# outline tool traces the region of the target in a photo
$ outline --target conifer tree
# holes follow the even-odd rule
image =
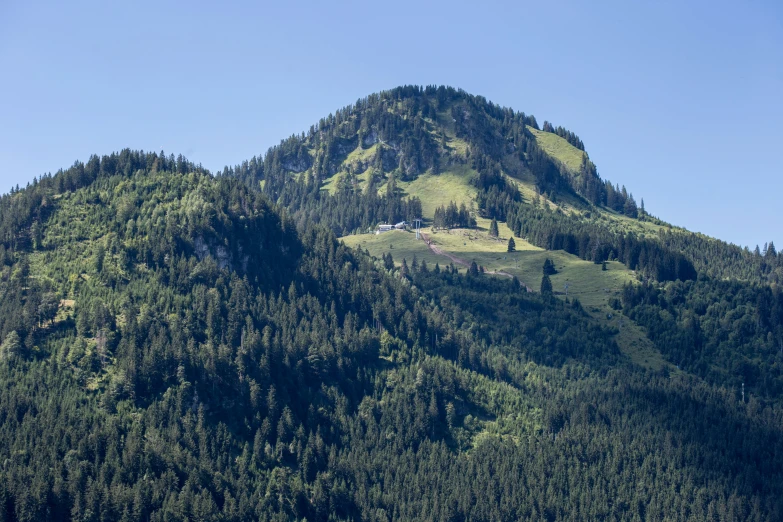
[[[409,269],[407,263],[406,258],[403,258],[401,265],[401,268],[400,273],[402,277],[407,277],[409,274]]]
[[[540,290],[542,295],[543,294],[551,295],[553,291],[552,283],[548,275],[544,275],[542,278]]]
[[[546,275],[553,275],[557,273],[555,266],[551,259],[547,258],[544,263],[543,268],[543,274]]]
[[[493,237],[498,237],[499,235],[498,225],[496,220],[497,219],[493,218],[489,229],[489,235]]]
[[[510,253],[515,252],[516,248],[515,246],[515,242],[513,237],[510,237],[508,242],[507,251],[508,252]]]

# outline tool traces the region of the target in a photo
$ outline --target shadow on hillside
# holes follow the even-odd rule
[[[537,364],[558,368],[570,360],[576,360],[598,370],[619,361],[620,352],[613,338],[615,332],[602,326],[585,312],[579,304],[565,302],[555,297],[525,292],[518,283],[508,278],[497,278],[484,275],[474,276],[447,274],[429,274],[416,273],[413,282],[431,298],[452,311],[454,318],[463,329],[469,329],[478,343],[496,347],[512,360],[531,360]],[[439,353],[453,360],[462,357],[459,347],[444,343],[439,345]]]
[[[621,379],[610,379],[606,389],[584,390],[573,400],[560,404],[545,414],[545,429],[554,434],[566,429],[577,434],[589,430],[594,440],[624,438],[628,444],[606,450],[614,455],[601,455],[601,459],[629,460],[628,465],[635,465],[643,471],[637,479],[650,487],[656,487],[669,476],[685,484],[691,483],[695,488],[720,489],[728,496],[734,494],[747,497],[744,501],[746,508],[755,496],[760,496],[762,509],[783,513],[783,497],[779,497],[783,482],[783,436],[780,413],[762,409],[759,403],[741,404],[730,391],[707,387],[695,378],[688,377],[673,379],[645,372],[620,373]]]

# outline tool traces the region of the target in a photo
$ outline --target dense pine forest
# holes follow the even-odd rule
[[[573,168],[542,150],[533,131],[556,135],[581,152],[586,147],[574,133],[455,89],[404,87],[363,98],[258,157],[215,175],[179,156],[128,150],[79,163],[3,195],[0,207],[0,521],[77,520],[374,520],[780,520],[783,514],[783,258],[771,243],[755,252],[674,228],[646,213],[627,190],[602,179],[586,154]],[[620,262],[637,277],[612,304],[617,313],[638,325],[669,364],[656,371],[633,363],[618,347],[618,331],[596,320],[578,298],[529,291],[517,278],[490,275],[478,270],[389,253],[378,259],[338,241],[340,236],[423,216],[427,194],[410,191],[417,178],[468,168],[474,208],[454,202],[434,208],[431,226],[476,229],[478,219],[491,219],[494,237],[501,222],[519,240],[595,263]],[[642,233],[615,223],[654,224],[658,232]],[[555,269],[550,262],[540,274],[546,281]],[[533,182],[532,196],[518,180]]]

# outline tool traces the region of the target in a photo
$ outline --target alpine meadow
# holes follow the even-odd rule
[[[405,86],[367,96],[333,113],[257,157],[214,174],[184,157],[129,149],[87,159],[0,197],[0,521],[391,521],[608,520],[758,521],[783,519],[783,259],[772,241],[754,251],[678,227],[646,212],[644,202],[616,180],[603,179],[579,136],[570,130],[454,88]]]

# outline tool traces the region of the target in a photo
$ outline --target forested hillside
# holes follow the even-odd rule
[[[0,198],[0,521],[75,520],[594,520],[774,520],[783,518],[783,296],[774,282],[782,264],[775,249],[723,259],[734,247],[702,238],[715,251],[645,214],[622,189],[602,180],[585,154],[578,171],[550,154],[531,128],[561,140],[580,154],[586,146],[572,132],[495,105],[451,88],[401,88],[364,99],[253,160],[215,176],[180,157],[133,151],[92,158]],[[617,346],[620,334],[579,301],[548,290],[528,293],[519,279],[412,257],[388,250],[379,259],[339,241],[337,236],[416,216],[433,219],[437,210],[442,228],[475,227],[487,220],[545,249],[560,249],[600,272],[606,259],[635,272],[613,305],[618,313],[640,325],[669,364],[656,371],[632,363]],[[442,187],[437,200],[421,187]]]
[[[401,87],[365,98],[323,119],[306,133],[289,138],[257,160],[223,171],[255,184],[291,212],[298,225],[316,222],[325,224],[337,234],[366,232],[377,224],[423,217],[435,228],[475,227],[475,216],[505,222],[512,234],[546,250],[559,250],[598,264],[610,259],[619,261],[656,294],[679,292],[679,282],[691,281],[683,295],[688,299],[709,295],[708,300],[683,315],[679,302],[646,298],[646,313],[635,312],[627,291],[617,298],[614,308],[642,327],[669,363],[725,385],[739,386],[744,382],[756,393],[776,398],[783,383],[783,318],[779,286],[783,281],[783,257],[771,242],[755,252],[671,226],[645,212],[626,188],[601,179],[577,134],[545,121],[541,131],[535,118],[450,87]],[[709,303],[726,288],[736,288],[742,297],[723,302],[719,313],[725,316],[721,327],[692,336],[693,324],[715,324],[703,316]],[[762,288],[769,288],[759,307],[755,296]],[[449,202],[436,209],[428,199]],[[529,286],[538,288],[538,281],[526,281]]]

